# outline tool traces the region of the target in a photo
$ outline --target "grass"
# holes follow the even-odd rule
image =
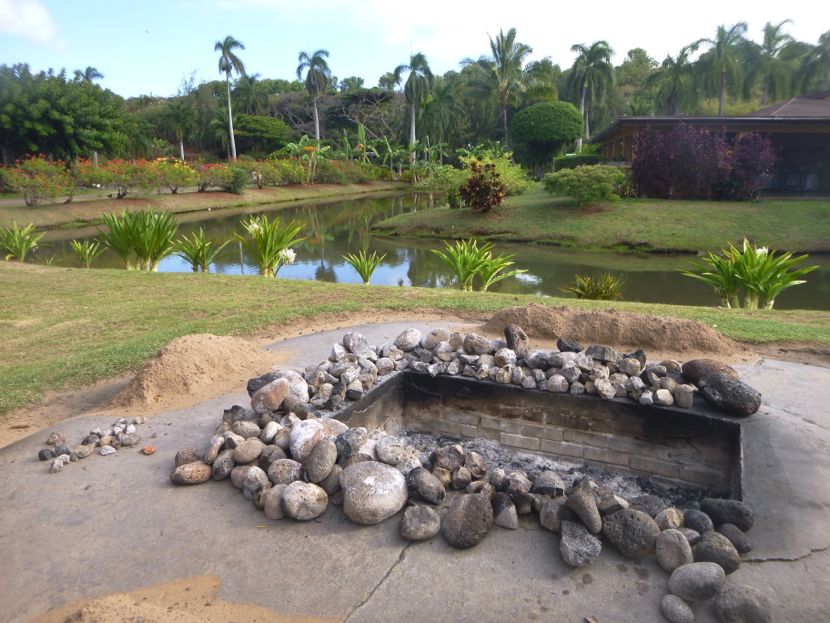
[[[382,234],[451,238],[466,238],[473,236],[495,240],[526,241],[578,248],[625,250],[694,252],[721,249],[729,240],[739,245],[744,236],[761,245],[780,250],[811,252],[830,252],[830,200],[766,199],[760,202],[718,202],[683,200],[627,199],[577,208],[571,199],[552,196],[538,186],[523,195],[508,198],[500,210],[485,214],[445,208],[401,214],[377,224],[374,231]]]
[[[382,318],[382,310],[434,310],[491,313],[503,308],[532,302],[586,309],[613,309],[696,319],[736,339],[755,342],[794,340],[830,343],[830,313],[815,311],[754,311],[566,299],[465,292],[459,290],[382,287],[205,274],[71,269],[0,261],[0,283],[4,292],[0,305],[0,413],[37,401],[47,391],[78,387],[140,367],[165,343],[181,335],[203,332],[228,335],[247,335],[271,326],[328,313],[367,311],[367,317]]]
[[[118,200],[107,198],[83,201],[74,201],[70,204],[56,203],[33,207],[21,205],[11,205],[7,202],[0,202],[0,225],[7,225],[15,221],[22,224],[32,223],[40,229],[72,228],[99,223],[101,215],[106,212],[119,213],[125,210],[133,212],[147,209],[184,213],[227,208],[336,197],[391,190],[412,189],[407,185],[396,182],[369,182],[371,183],[344,185],[322,184],[309,186],[295,185],[261,189],[249,188],[239,195],[220,191],[194,192],[171,194],[147,194]]]

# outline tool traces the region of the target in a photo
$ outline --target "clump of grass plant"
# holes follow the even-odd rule
[[[344,260],[354,268],[361,278],[364,285],[368,285],[372,275],[376,269],[387,255],[385,254],[378,256],[375,251],[370,255],[364,250],[356,254],[349,253],[343,256]]]
[[[260,276],[276,276],[279,269],[283,264],[293,263],[295,256],[292,247],[306,238],[299,237],[302,227],[294,223],[283,224],[278,216],[270,221],[266,215],[251,217],[241,223],[245,234],[235,233],[234,235],[253,258],[258,267]]]
[[[106,213],[101,216],[107,230],[99,230],[99,236],[104,245],[116,253],[124,262],[127,270],[157,271],[160,261],[175,251],[175,239],[178,227],[171,212],[156,212],[151,209],[139,212],[115,214]]]
[[[177,250],[175,254],[189,263],[193,272],[209,272],[209,267],[220,255],[230,241],[227,241],[218,246],[212,241],[207,239],[204,230],[200,227],[198,232],[193,232],[188,236],[184,235],[177,240],[175,244]]]
[[[596,300],[617,300],[622,298],[622,294],[623,280],[608,273],[603,273],[596,276],[579,274],[575,275],[574,280],[570,285],[561,288],[562,292],[573,294],[577,299]]]
[[[27,255],[37,249],[44,234],[36,231],[34,225],[30,224],[24,227],[19,227],[15,221],[10,227],[0,227],[0,249],[3,250],[5,259],[24,262]]]
[[[523,269],[505,270],[514,263],[511,259],[515,256],[493,255],[493,244],[488,242],[482,244],[474,238],[466,240],[460,240],[453,243],[445,242],[445,252],[435,250],[431,251],[452,269],[464,291],[472,291],[477,279],[480,291],[487,291],[490,286],[506,278],[527,272]]]
[[[89,269],[97,258],[104,252],[105,248],[96,240],[89,240],[79,241],[73,239],[70,244],[72,249],[78,258],[83,268]]]
[[[807,282],[802,277],[819,267],[814,266],[795,267],[807,259],[808,255],[795,256],[790,251],[779,255],[765,247],[758,247],[744,239],[740,250],[731,243],[718,254],[709,252],[697,266],[689,270],[680,270],[681,274],[698,280],[711,286],[725,308],[773,309],[776,298],[784,289]]]

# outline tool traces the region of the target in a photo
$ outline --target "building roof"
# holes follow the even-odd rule
[[[792,126],[803,127],[808,124],[818,124],[826,132],[825,126],[830,128],[830,91],[793,98],[785,102],[766,107],[748,115],[740,116],[640,116],[620,117],[593,138],[591,142],[602,142],[623,129],[646,126],[672,126],[678,123],[744,131],[750,130],[765,131],[787,131]]]
[[[756,117],[798,118],[805,117],[826,117],[830,118],[830,90],[825,92],[792,98],[789,100],[765,107],[756,112],[750,115]]]

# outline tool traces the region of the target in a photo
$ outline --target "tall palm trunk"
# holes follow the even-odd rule
[[[721,72],[720,79],[719,107],[719,116],[724,116],[725,112],[725,104],[726,82],[726,71],[724,68]]]
[[[229,141],[230,154],[231,160],[236,160],[237,158],[233,126],[232,115],[231,93],[230,86],[230,75],[229,72],[226,77],[228,108]]]
[[[184,148],[183,141],[183,137],[179,136],[180,157],[180,158],[184,163],[185,159]]]
[[[769,74],[764,74],[763,85],[761,105],[766,106],[768,102],[769,97],[770,85],[770,78]]]
[[[315,129],[315,138],[319,145],[320,137],[320,131],[319,116],[317,102],[317,98],[316,96],[312,98],[313,100],[313,110]]]
[[[502,102],[501,107],[501,114],[503,130],[503,141],[505,146],[508,146],[509,141],[507,117],[508,107],[506,102]]]
[[[416,139],[416,122],[415,120],[416,108],[414,100],[410,106],[410,125],[409,142],[411,150],[409,159],[411,163],[416,161],[416,157],[415,143]]]
[[[588,126],[586,113],[585,112],[585,106],[587,91],[587,84],[583,83],[580,98],[580,105],[579,109],[584,121],[585,131],[585,138],[587,141],[588,135],[587,130]],[[583,143],[583,138],[579,137],[576,141],[576,152],[581,154]]]

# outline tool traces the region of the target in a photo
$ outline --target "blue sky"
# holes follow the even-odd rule
[[[713,36],[718,25],[749,21],[749,36],[758,41],[765,21],[793,20],[786,30],[798,39],[816,43],[821,32],[830,29],[830,16],[817,1],[778,2],[737,0],[727,1],[700,0],[693,3],[641,2],[567,2],[511,0],[469,2],[426,0],[411,3],[374,0],[337,1],[333,0],[136,0],[131,2],[79,0],[0,0],[0,63],[28,62],[35,70],[66,67],[69,71],[92,65],[106,76],[100,83],[123,96],[175,94],[182,78],[196,72],[197,81],[220,78],[213,43],[229,34],[246,44],[246,50],[240,53],[248,72],[271,78],[294,78],[299,50],[329,49],[332,72],[341,79],[355,74],[364,78],[368,87],[376,84],[380,75],[407,61],[411,52],[425,52],[435,73],[458,68],[460,59],[488,53],[488,36],[515,25],[519,40],[534,47],[533,59],[548,56],[565,68],[572,63],[571,45],[606,39],[617,53],[615,63],[621,62],[627,50],[640,45],[659,60],[697,38]]]

